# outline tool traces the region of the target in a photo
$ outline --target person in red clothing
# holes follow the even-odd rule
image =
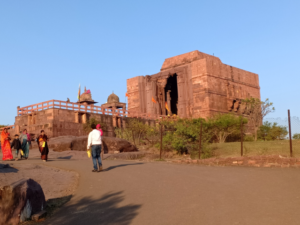
[[[48,155],[49,151],[47,143],[48,139],[47,134],[46,136],[44,130],[41,130],[41,134],[38,138],[38,144],[41,155],[41,160],[42,158],[43,162],[46,162],[48,158]]]
[[[103,132],[101,128],[101,125],[99,124],[97,124],[96,129],[100,131],[101,136],[103,136]]]
[[[101,125],[99,124],[97,124],[96,128],[99,132],[100,131],[101,138],[103,135],[103,130],[101,129]],[[103,160],[104,154],[103,156],[104,152],[104,147],[101,152],[101,157]]]
[[[3,155],[2,161],[3,159],[3,161],[8,160],[13,160],[13,157],[11,149],[10,140],[11,140],[10,135],[7,130],[7,128],[4,128],[1,134],[1,147]]]

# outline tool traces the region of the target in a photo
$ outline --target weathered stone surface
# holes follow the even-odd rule
[[[123,139],[111,137],[105,137],[103,138],[103,142],[104,150],[108,149],[106,150],[109,152],[119,151],[120,153],[123,152],[131,152],[138,151],[138,149],[133,145],[129,142]]]
[[[48,143],[48,147],[54,149],[52,150],[60,152],[62,151],[71,150],[72,148],[72,142],[77,138],[74,136],[61,136],[63,137],[58,137],[50,139]]]
[[[112,137],[102,137],[102,146],[105,153],[109,152],[110,153],[114,153],[115,151],[124,152],[131,152],[138,151],[138,149],[133,145],[129,142],[123,139]],[[82,150],[86,151],[87,143],[87,136],[81,136],[83,137],[78,137],[73,140],[72,145],[72,150],[78,150],[82,151]]]
[[[32,140],[40,135],[40,131],[44,130],[46,134],[49,138],[56,137],[72,135],[73,136],[82,136],[88,134],[83,128],[84,118],[93,118],[100,121],[107,126],[103,131],[105,136],[115,136],[113,124],[113,116],[109,115],[93,113],[89,113],[81,114],[73,110],[61,109],[55,108],[45,109],[46,110],[37,111],[32,115],[26,114],[20,115],[15,118],[15,129],[10,129],[9,132],[12,137],[17,133],[19,134],[22,130],[26,128],[29,134],[31,134]],[[122,117],[122,121],[126,121],[127,117]]]
[[[72,149],[70,150],[86,151],[87,145],[87,136],[82,136],[78,137],[72,136],[65,136],[61,137],[55,138],[50,139],[50,140],[48,144],[49,148],[51,148],[55,151],[64,151]],[[138,149],[133,145],[129,142],[123,139],[112,137],[102,137],[102,146],[105,153],[114,153],[115,151],[122,152],[131,152],[138,151]]]
[[[45,209],[46,205],[45,196],[43,191],[41,187],[38,183],[31,179],[23,179],[8,186],[4,186],[0,187],[0,225],[8,225],[6,224],[14,225],[24,221],[29,218],[31,218],[31,215],[35,214]]]
[[[213,115],[217,112],[222,113],[226,113],[230,112],[237,115],[244,114],[246,106],[242,104],[241,100],[249,97],[260,98],[260,91],[258,75],[241,69],[224,64],[218,57],[210,55],[197,51],[193,51],[184,54],[165,59],[160,72],[149,76],[139,76],[127,79],[128,109],[130,113],[134,113],[138,112],[143,113],[161,115],[167,115],[169,113],[165,109],[166,102],[172,114],[176,114],[180,117],[195,118],[205,118]],[[154,99],[156,104],[151,103]]]

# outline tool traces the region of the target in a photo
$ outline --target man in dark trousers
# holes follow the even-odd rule
[[[87,149],[88,151],[91,147],[91,152],[94,168],[92,171],[93,172],[98,172],[102,171],[102,166],[101,155],[101,148],[102,146],[101,135],[100,131],[96,129],[96,125],[92,123],[91,127],[93,130],[89,133],[88,140]],[[97,164],[98,161],[98,166]],[[98,167],[99,164],[99,169]]]

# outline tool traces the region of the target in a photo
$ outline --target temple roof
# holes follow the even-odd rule
[[[94,104],[95,104],[98,102],[95,102],[92,98],[91,92],[90,90],[86,90],[85,88],[85,92],[80,95],[80,100],[77,102],[81,103]]]
[[[161,71],[169,69],[174,67],[179,66],[193,62],[193,61],[205,58],[208,59],[212,59],[217,60],[221,62],[219,58],[209,54],[203,53],[197,50],[191,52],[179,55],[165,59],[165,60],[161,68]]]
[[[108,96],[107,103],[119,103],[119,101],[120,103],[119,98],[116,94],[112,93],[112,94]]]

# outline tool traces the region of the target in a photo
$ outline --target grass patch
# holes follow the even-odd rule
[[[276,155],[289,156],[290,152],[289,141],[287,140],[279,140],[277,141],[268,141],[246,142],[243,143],[243,151],[245,156],[250,156],[271,155]],[[214,153],[215,156],[220,157],[235,157],[240,156],[241,150],[241,142],[230,142],[228,143],[214,143],[208,146]],[[293,150],[293,157],[300,157],[300,140],[292,140]]]

